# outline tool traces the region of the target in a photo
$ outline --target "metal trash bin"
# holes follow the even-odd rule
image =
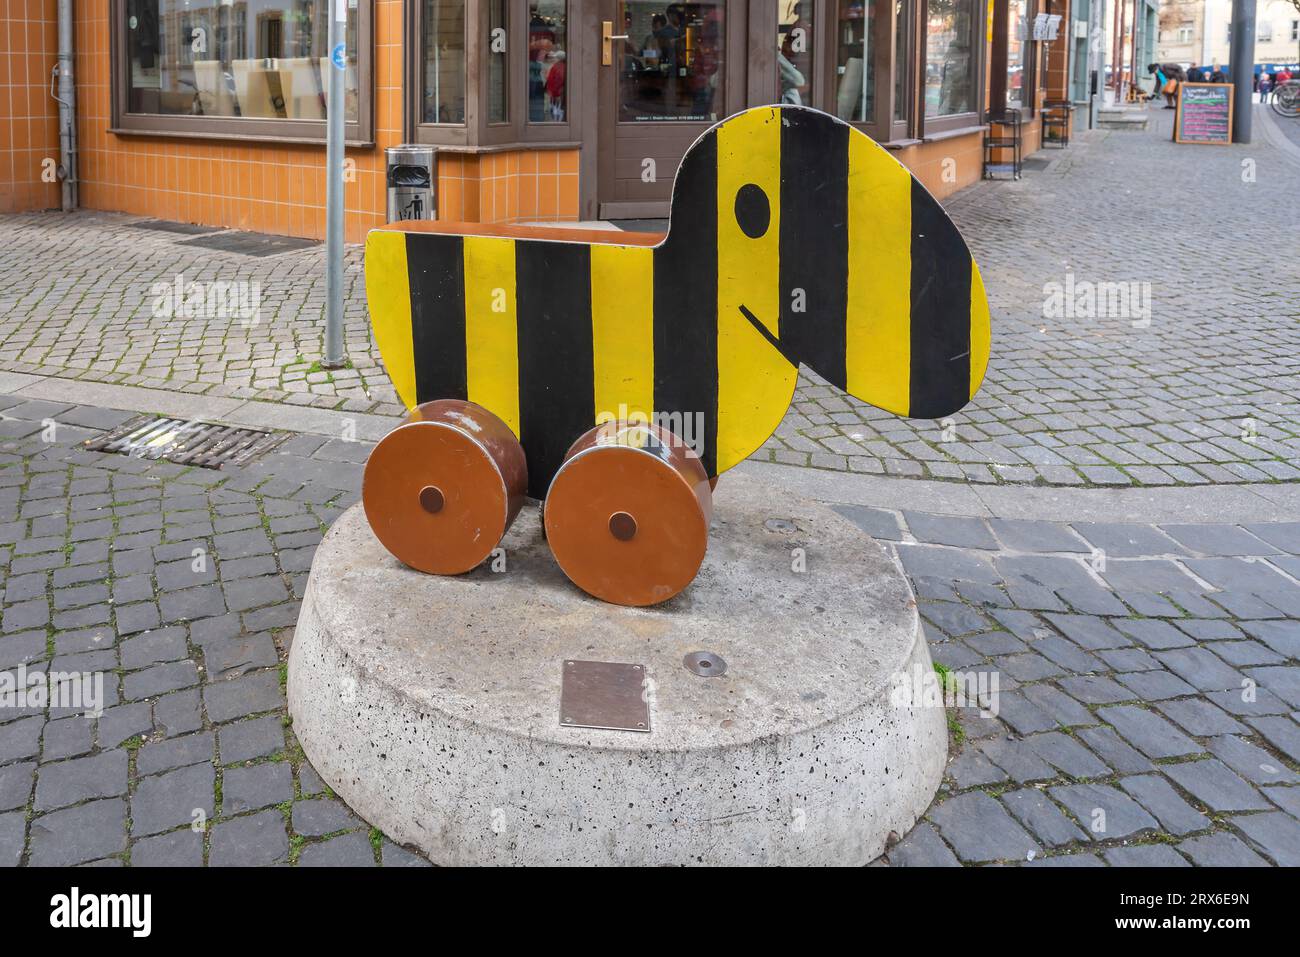
[[[408,220],[433,220],[436,213],[433,182],[434,148],[420,145],[401,145],[386,149],[387,221],[394,222]]]

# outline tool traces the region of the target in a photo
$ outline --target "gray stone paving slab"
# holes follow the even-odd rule
[[[1003,546],[1008,550],[1051,553],[1062,552],[1091,552],[1089,544],[1067,527],[1050,522],[1000,518],[989,520],[988,525]]]
[[[1254,621],[1244,622],[1240,625],[1243,631],[1262,642],[1278,655],[1293,659],[1300,658],[1300,621],[1288,620],[1284,621]]]
[[[1084,523],[1074,523],[1073,528],[1090,546],[1100,549],[1110,558],[1127,558],[1160,555],[1186,555],[1186,550],[1178,542],[1151,525],[1131,523]]]
[[[222,764],[231,764],[271,755],[282,750],[285,746],[283,719],[276,714],[264,717],[237,722],[221,728],[218,737]]]
[[[1074,784],[1050,788],[1049,792],[1053,799],[1065,807],[1093,840],[1120,839],[1130,837],[1137,833],[1158,828],[1158,822],[1136,802],[1113,787],[1096,784]]]
[[[1088,839],[1087,834],[1061,812],[1042,791],[1035,788],[1025,788],[1001,794],[1001,799],[1015,817],[1036,837],[1046,845],[1056,847]]]
[[[1260,785],[1300,783],[1300,776],[1286,767],[1284,762],[1256,745],[1235,734],[1224,734],[1207,738],[1207,749],[1237,773],[1253,783]]]
[[[1292,718],[1270,715],[1247,717],[1246,721],[1272,746],[1292,761],[1300,763],[1300,726]]]
[[[1266,814],[1234,815],[1230,820],[1242,832],[1253,847],[1267,856],[1281,866],[1290,867],[1300,866],[1300,823],[1293,817],[1277,810]]]
[[[1206,867],[1262,867],[1269,866],[1267,862],[1234,836],[1225,832],[1219,832],[1190,838],[1178,844],[1179,850],[1190,858],[1196,865]]]
[[[1262,687],[1294,707],[1300,708],[1300,666],[1265,666],[1244,669],[1244,673],[1257,682]]]
[[[1184,790],[1211,810],[1216,812],[1269,809],[1269,805],[1254,788],[1220,761],[1213,758],[1165,766],[1162,771]]]
[[[1177,724],[1193,737],[1207,737],[1213,735],[1228,735],[1238,733],[1248,733],[1249,729],[1229,716],[1226,712],[1209,702],[1192,698],[1161,701],[1155,703],[1154,707]]]
[[[1157,818],[1163,828],[1170,833],[1181,836],[1209,828],[1211,821],[1183,800],[1165,778],[1154,774],[1126,776],[1120,780],[1120,787]]]
[[[24,762],[0,768],[0,812],[26,807],[31,798],[36,767],[35,762]]]
[[[359,827],[364,823],[357,818],[340,802],[322,799],[307,801],[298,801],[293,805],[292,820],[293,830],[299,834],[307,836],[320,836]]]
[[[1300,787],[1293,786],[1262,787],[1262,791],[1269,800],[1292,816],[1300,819]]]
[[[1017,740],[1004,737],[996,737],[978,743],[977,747],[988,759],[1006,772],[1012,779],[1021,784],[1037,781],[1045,781],[1057,777],[1057,772],[1053,767],[1031,750],[1021,746]]]
[[[82,802],[94,798],[104,798],[126,794],[128,780],[128,755],[124,750],[118,749],[92,756],[42,764],[38,778],[34,806],[36,810],[46,811]]]
[[[125,851],[127,846],[126,818],[127,814],[125,801],[119,797],[94,801],[39,816],[30,821],[30,863],[34,866],[65,866],[83,863]]]
[[[935,515],[921,512],[905,511],[903,515],[909,530],[918,542],[981,549],[993,549],[997,547],[997,543],[985,522],[979,519]]]
[[[26,826],[24,813],[20,811],[10,813],[0,814],[0,867],[17,867],[21,862],[25,842]]]
[[[223,814],[228,816],[242,812],[279,804],[293,798],[292,769],[285,763],[266,763],[245,767],[228,768],[223,774]]]
[[[1167,758],[1200,753],[1203,749],[1166,720],[1154,712],[1130,705],[1116,705],[1099,708],[1098,715],[1109,724],[1128,742],[1151,758]]]
[[[214,794],[215,772],[211,764],[197,764],[142,779],[132,798],[132,835],[145,836],[195,821],[201,811],[203,820],[210,819],[214,813]]]
[[[1111,848],[1103,851],[1104,858],[1112,867],[1187,867],[1192,866],[1172,848],[1166,845],[1141,845],[1139,846]]]
[[[975,786],[997,783],[1008,779],[1007,773],[991,761],[982,753],[972,748],[966,748],[949,763],[947,770],[957,788],[964,789]]]
[[[200,867],[203,863],[203,834],[187,828],[135,841],[132,845],[131,865],[143,867]]]
[[[968,862],[982,862],[1000,860],[1024,860],[1030,852],[1041,853],[1041,848],[998,802],[982,792],[973,792],[950,798],[931,811],[930,817],[961,860]]]
[[[1242,674],[1224,663],[1221,659],[1205,648],[1176,648],[1154,652],[1154,657],[1171,671],[1201,691],[1219,691],[1241,688],[1243,679]]]
[[[1059,855],[1047,858],[1036,858],[1025,865],[1031,867],[1101,867],[1105,866],[1101,859],[1093,854],[1077,853]]]
[[[1278,554],[1277,548],[1240,527],[1220,524],[1170,524],[1161,526],[1163,532],[1193,553],[1214,556],[1252,556]]]
[[[193,764],[211,763],[214,752],[214,735],[210,732],[201,732],[147,744],[136,753],[136,770],[139,775],[148,775]]]
[[[324,866],[355,867],[375,867],[374,852],[365,833],[354,832],[335,837],[323,842],[309,844],[303,848],[298,859],[298,867]]]
[[[277,810],[267,810],[257,813],[215,823],[211,829],[210,866],[264,866],[285,863],[289,856],[289,841],[282,815]]]

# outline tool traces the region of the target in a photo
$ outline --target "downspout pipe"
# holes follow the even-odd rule
[[[74,76],[74,0],[58,0],[58,59],[52,71],[52,90],[57,87],[57,94],[52,94],[59,107],[60,162],[57,174],[62,182],[61,207],[66,213],[77,209],[79,204],[78,186],[76,94]]]

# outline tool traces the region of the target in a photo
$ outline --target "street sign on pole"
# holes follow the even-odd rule
[[[340,368],[345,364],[343,327],[344,317],[343,291],[344,213],[344,123],[347,58],[346,32],[347,0],[333,0],[328,34],[331,67],[329,73],[327,113],[326,188],[326,257],[327,303],[323,368]]]

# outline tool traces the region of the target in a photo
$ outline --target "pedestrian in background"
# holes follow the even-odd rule
[[[1183,77],[1182,68],[1172,64],[1150,64],[1147,71],[1156,77],[1156,90],[1166,98],[1166,109],[1176,109],[1176,99],[1179,83]]]

